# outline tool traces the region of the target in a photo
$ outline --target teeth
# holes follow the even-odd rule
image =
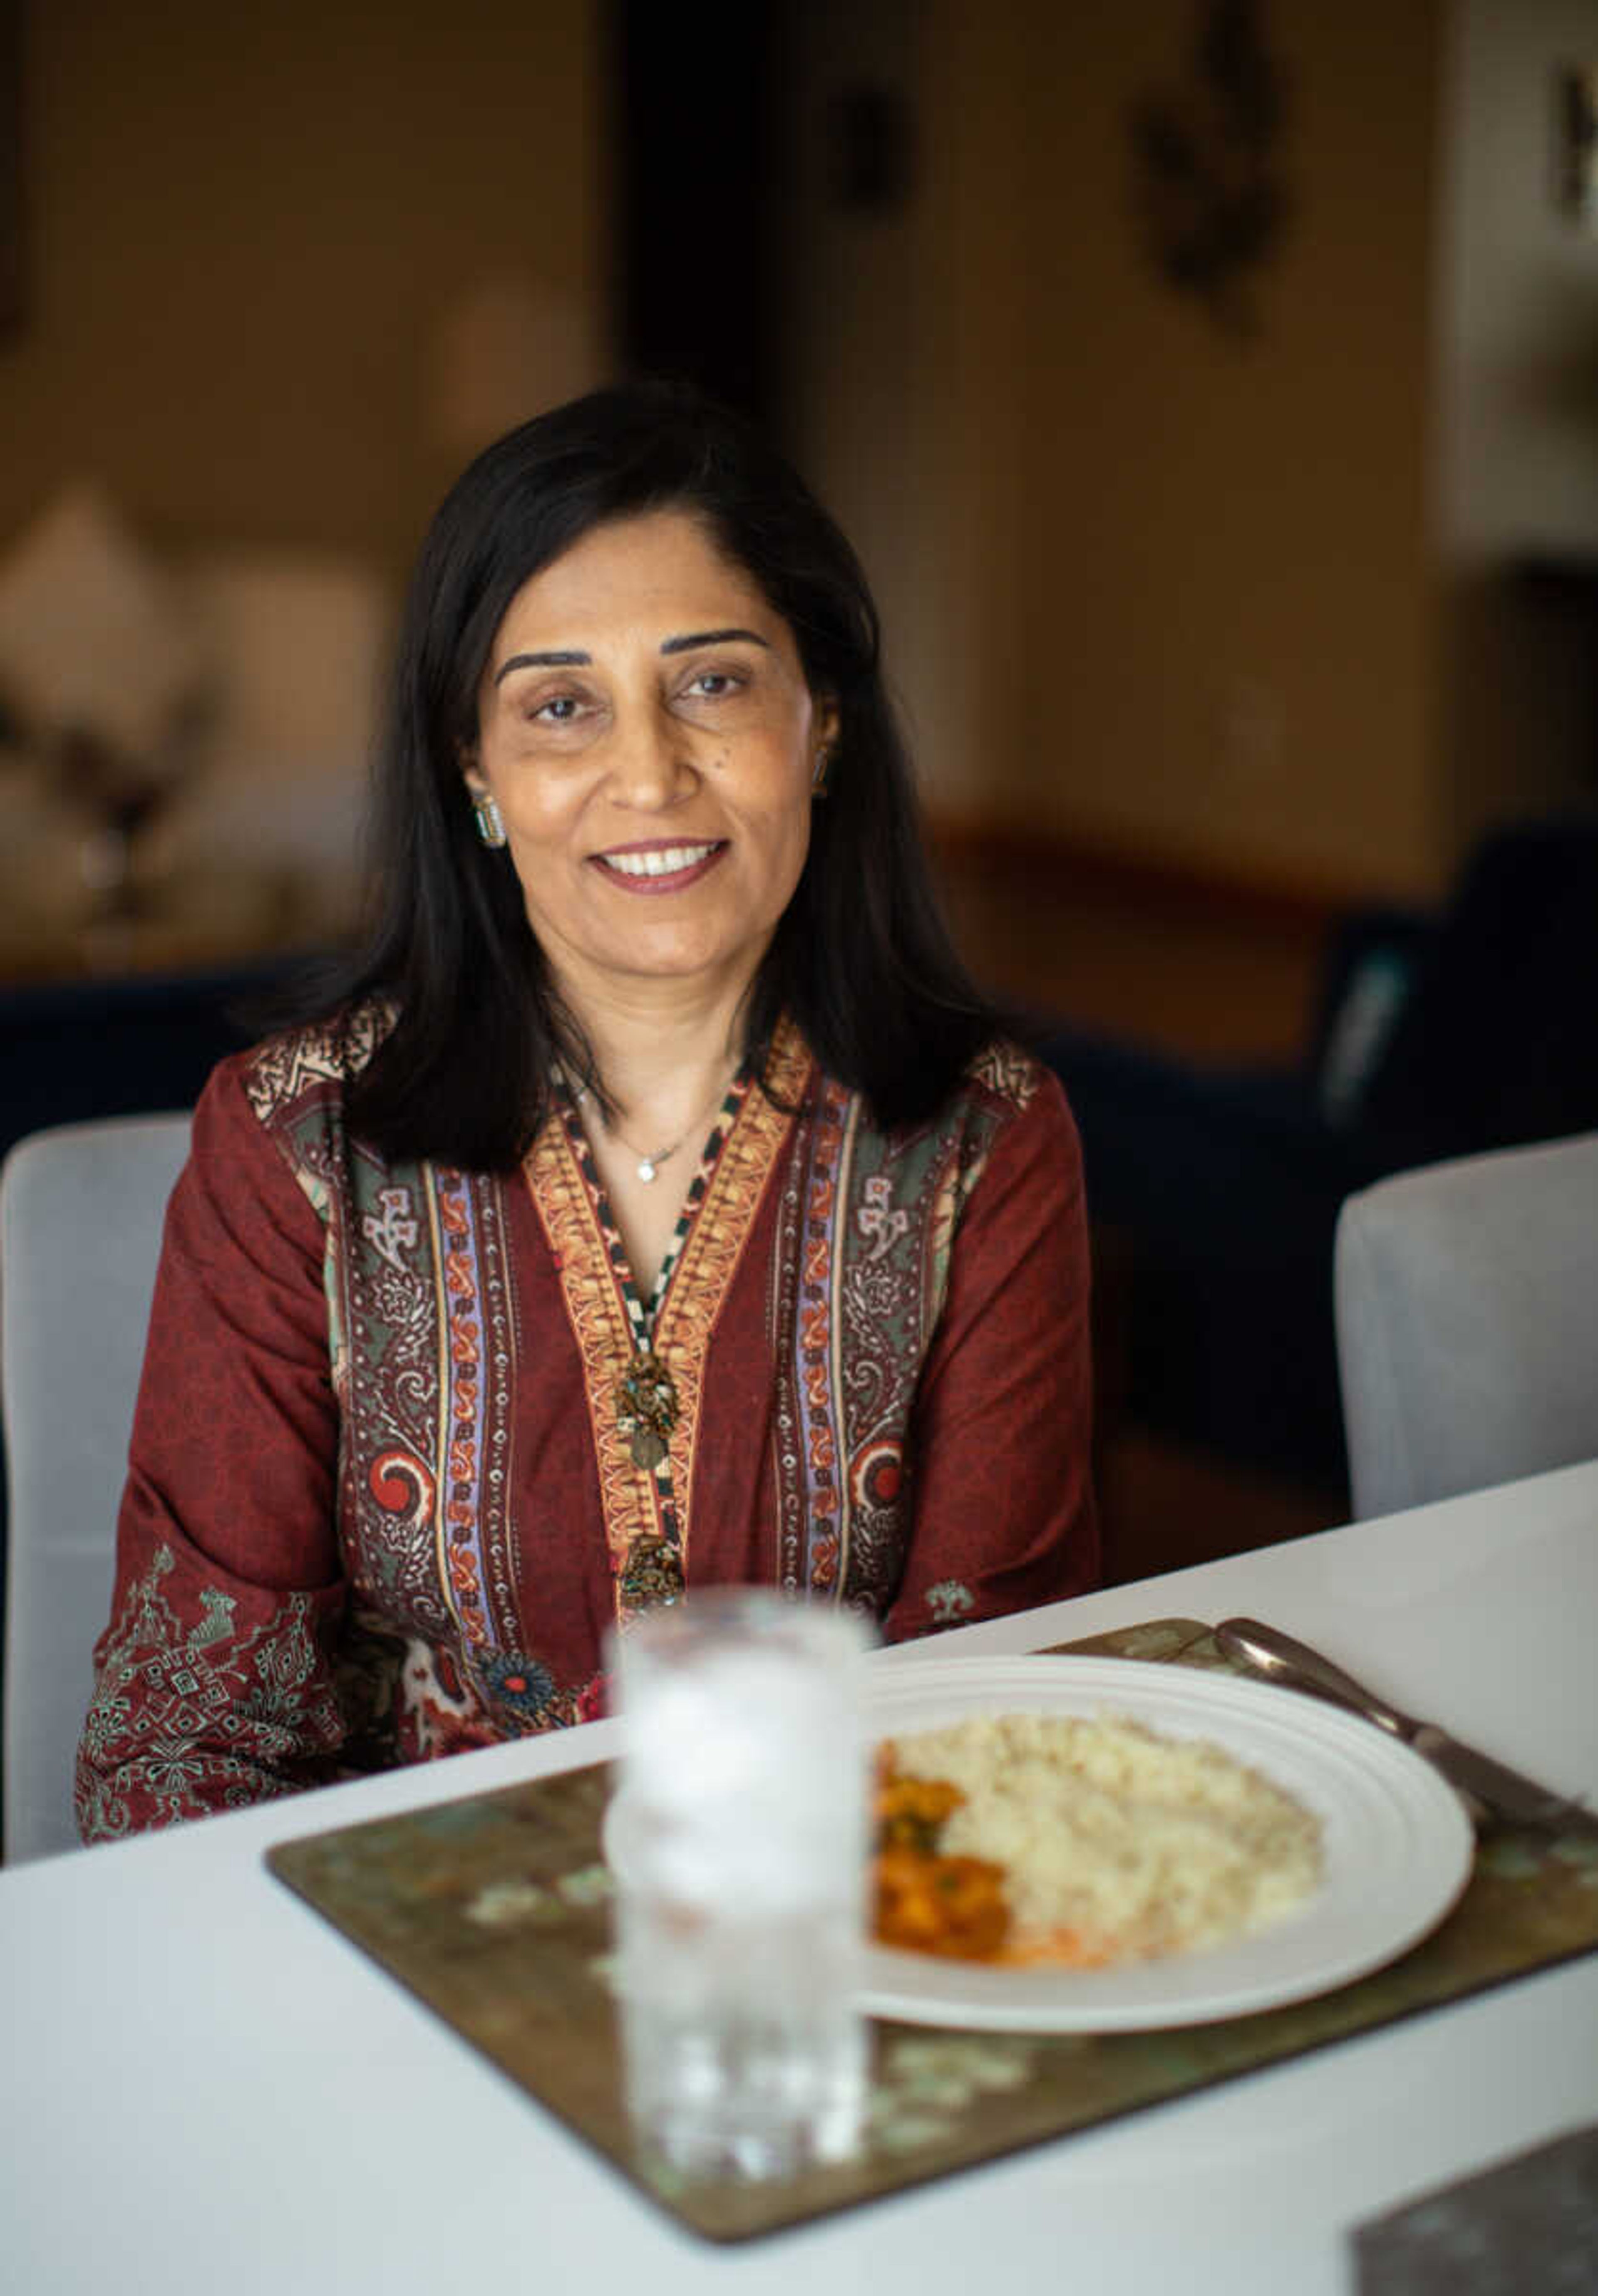
[[[697,845],[603,856],[606,865],[621,873],[634,877],[658,876],[685,869],[704,859],[714,849],[713,842]]]

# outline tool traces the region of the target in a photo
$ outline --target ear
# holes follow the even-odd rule
[[[477,753],[474,746],[462,743],[457,749],[457,765],[470,795],[474,801],[489,794],[489,785],[477,761]]]
[[[829,693],[820,693],[815,699],[812,729],[812,742],[815,749],[829,751],[836,746],[841,720],[836,698]]]

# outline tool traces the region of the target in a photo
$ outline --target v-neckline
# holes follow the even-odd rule
[[[640,1298],[585,1132],[573,1118],[564,1078],[526,1160],[525,1180],[546,1237],[581,1368],[619,1622],[680,1594],[687,1582],[695,1476],[711,1342],[780,1154],[810,1095],[814,1063],[796,1028],[785,1017],[775,1032],[762,1070],[749,1062],[732,1082],[704,1146],[670,1248],[647,1306]],[[639,1431],[659,1439],[655,1456],[640,1456]]]
[[[667,1304],[671,1283],[720,1160],[742,1110],[754,1075],[754,1063],[746,1056],[736,1071],[713,1119],[648,1296],[642,1293],[574,1095],[562,1070],[556,1073],[556,1108],[584,1182],[593,1218],[624,1304],[636,1349],[642,1353],[652,1348]]]

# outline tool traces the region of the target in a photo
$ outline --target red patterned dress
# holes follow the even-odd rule
[[[606,1628],[696,1584],[766,1583],[865,1611],[892,1640],[1065,1596],[1094,1583],[1099,1554],[1091,1488],[1087,1239],[1076,1134],[1057,1082],[1026,1055],[1001,1045],[980,1060],[937,1120],[886,1135],[870,1125],[859,1096],[828,1080],[791,1028],[778,1031],[765,1089],[740,1076],[706,1144],[654,1299],[640,1301],[571,1103],[551,1114],[518,1174],[383,1162],[344,1130],[344,1063],[367,1056],[377,1017],[351,1031],[299,1030],[222,1064],[195,1111],[193,1152],[169,1210],[119,1533],[116,1588],[78,1761],[78,1824],[94,1840],[583,1718],[601,1710]],[[665,1439],[640,1441],[634,1380],[643,1344],[670,1377]]]

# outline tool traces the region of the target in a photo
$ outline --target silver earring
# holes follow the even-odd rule
[[[832,763],[832,750],[828,748],[823,747],[817,750],[812,776],[812,796],[818,799],[826,798],[828,789],[828,777]]]
[[[491,794],[485,792],[474,797],[472,802],[478,837],[484,847],[493,849],[504,848],[507,842],[507,835],[497,802]]]

